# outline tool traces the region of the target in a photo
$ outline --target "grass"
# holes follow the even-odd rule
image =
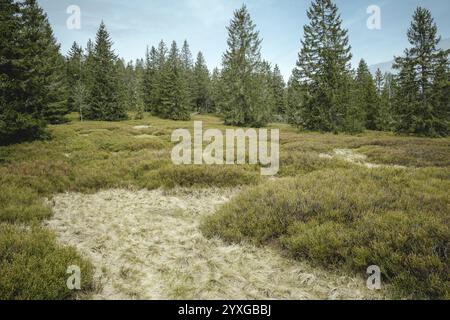
[[[116,123],[96,122],[78,122],[76,114],[72,114],[70,123],[50,127],[53,139],[0,147],[0,222],[7,232],[0,233],[0,243],[20,243],[15,254],[0,246],[0,264],[15,274],[9,273],[8,277],[15,279],[16,287],[7,281],[0,281],[0,298],[41,298],[58,299],[73,298],[74,294],[65,290],[66,275],[61,266],[70,260],[83,261],[73,249],[58,246],[52,233],[42,229],[39,223],[52,215],[46,198],[51,201],[53,194],[71,191],[93,193],[103,189],[122,188],[168,189],[180,186],[194,188],[248,186],[249,190],[232,203],[241,214],[232,221],[222,221],[232,211],[223,209],[204,224],[206,234],[218,234],[231,241],[255,240],[259,243],[268,243],[273,238],[299,258],[307,258],[318,262],[332,260],[335,265],[353,265],[344,257],[336,258],[329,254],[304,252],[306,241],[324,234],[336,236],[336,244],[342,240],[339,235],[328,231],[345,227],[341,233],[346,235],[352,225],[335,219],[340,215],[346,219],[350,213],[334,208],[355,197],[361,201],[351,205],[367,202],[375,207],[367,207],[362,216],[381,212],[389,219],[408,216],[404,233],[413,232],[407,226],[416,226],[418,221],[424,221],[424,238],[440,235],[439,229],[430,229],[432,219],[444,219],[443,227],[448,226],[448,207],[432,205],[428,200],[442,194],[447,187],[450,152],[450,139],[433,139],[396,136],[388,133],[368,132],[357,136],[324,134],[309,132],[300,133],[288,125],[274,123],[271,127],[280,129],[280,176],[285,178],[272,182],[276,192],[261,193],[266,187],[267,178],[261,177],[258,166],[174,166],[170,159],[171,147],[170,137],[173,129],[184,128],[192,130],[194,121],[203,121],[204,129],[212,128],[227,129],[217,117],[197,115],[192,121],[177,122],[148,116],[141,120]],[[324,194],[346,190],[338,178],[332,179],[337,174],[356,187],[349,188],[354,194],[348,198],[338,196],[329,202],[329,207],[324,207],[323,219],[314,227],[312,218],[307,239],[300,236],[306,234],[297,218],[291,216],[289,203],[288,195],[297,200],[296,188],[287,191],[298,183],[309,183],[315,187],[304,206],[313,213],[324,199]],[[330,153],[339,148],[351,149],[368,157],[367,161],[383,164],[396,164],[409,167],[406,171],[392,170],[366,171],[343,160],[320,157],[321,153]],[[384,211],[377,211],[373,208],[383,207],[385,197],[377,198],[392,181],[398,181],[396,192],[406,192],[408,197],[402,197],[404,204],[390,207]],[[33,265],[39,266],[38,278],[56,285],[47,287],[36,282],[31,288],[26,280]],[[394,269],[387,273],[393,282],[398,281],[404,284],[419,277],[405,275]],[[431,297],[443,295],[436,289],[426,292],[438,278],[425,281],[421,292]],[[370,255],[361,252],[351,270],[358,270]],[[376,183],[365,188],[357,184],[368,177]],[[264,209],[262,214],[249,207],[242,197],[247,197],[254,207]],[[417,212],[424,202],[429,206],[426,214]],[[40,250],[38,242],[46,243],[46,250]],[[369,244],[359,240],[362,248],[370,248]],[[435,260],[419,260],[425,266]],[[440,271],[441,265],[432,265],[431,269]],[[374,172],[381,172],[378,178],[373,178]],[[384,220],[372,220],[382,225]],[[262,219],[252,219],[258,214]],[[377,180],[386,182],[376,185]],[[422,167],[418,171],[412,167]],[[354,217],[354,221],[364,221]]]

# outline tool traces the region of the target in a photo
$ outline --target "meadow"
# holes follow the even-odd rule
[[[275,250],[280,256],[309,263],[325,270],[364,275],[369,264],[381,267],[384,282],[389,285],[389,297],[450,299],[450,260],[448,250],[450,246],[450,216],[448,191],[450,187],[450,138],[435,139],[404,136],[371,131],[355,135],[302,132],[286,124],[274,123],[268,127],[280,129],[280,171],[276,177],[262,177],[258,165],[207,166],[201,165],[173,165],[170,158],[172,146],[171,137],[173,130],[181,128],[193,129],[193,121],[203,121],[204,128],[226,129],[219,117],[197,115],[190,121],[164,120],[146,115],[144,119],[119,122],[78,121],[78,114],[71,114],[68,124],[49,126],[52,139],[0,147],[0,299],[68,299],[89,297],[98,285],[93,278],[93,263],[74,248],[60,243],[54,232],[44,224],[53,216],[54,196],[68,192],[88,195],[111,189],[144,190],[160,190],[224,188],[237,188],[239,192],[212,214],[204,215],[200,229],[206,238],[223,240],[230,245],[244,243]],[[66,287],[67,265],[79,265],[84,276],[81,291],[71,291]]]

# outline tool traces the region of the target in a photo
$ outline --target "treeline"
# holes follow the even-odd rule
[[[405,50],[405,56],[396,58],[395,68],[399,74],[383,74],[378,70],[374,79],[363,59],[354,73],[349,63],[352,57],[347,32],[343,27],[336,5],[329,0],[316,0],[308,11],[309,24],[304,27],[304,37],[297,64],[289,81],[287,92],[287,109],[286,115],[289,122],[306,129],[337,132],[341,131],[358,132],[365,129],[376,130],[394,130],[398,132],[432,136],[445,136],[449,134],[450,115],[449,94],[450,96],[448,51],[438,50],[438,44],[440,39],[437,35],[437,28],[429,11],[423,8],[417,8],[407,35],[411,48]]]
[[[203,54],[199,52],[194,60],[187,41],[179,48],[175,41],[169,47],[162,41],[155,47],[148,48],[144,59],[126,63],[115,54],[112,48],[113,44],[104,24],[100,25],[94,42],[89,41],[85,48],[74,42],[66,58],[61,55],[46,15],[34,0],[17,1],[1,0],[0,35],[2,43],[0,50],[0,145],[35,139],[46,135],[44,128],[47,123],[61,123],[68,112],[78,111],[82,120],[117,121],[127,119],[130,110],[139,120],[146,111],[163,118],[178,120],[189,120],[192,113],[214,113],[222,116],[225,123],[231,125],[261,127],[274,120],[286,121],[302,129],[329,132],[358,132],[368,129],[432,136],[448,136],[450,119],[449,52],[438,49],[440,39],[430,11],[422,8],[417,8],[407,35],[411,47],[405,50],[404,57],[396,57],[396,74],[383,74],[378,70],[375,76],[371,74],[365,61],[361,60],[356,70],[351,67],[351,47],[336,5],[330,0],[314,0],[307,13],[310,22],[305,26],[297,63],[286,85],[277,65],[273,66],[261,57],[261,39],[245,5],[236,10],[228,28],[227,50],[224,54],[221,69],[208,70]]]

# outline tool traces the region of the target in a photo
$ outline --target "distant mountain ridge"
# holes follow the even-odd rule
[[[393,73],[392,72],[394,71],[392,67],[394,62],[394,59],[390,61],[384,62],[376,64],[369,66],[369,70],[370,70],[372,74],[375,74],[377,69],[381,70],[383,74],[387,72]],[[450,49],[450,38],[445,38],[447,39],[442,39],[440,43],[439,44],[439,48],[446,50]]]

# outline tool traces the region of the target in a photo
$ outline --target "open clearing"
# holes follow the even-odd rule
[[[90,298],[97,299],[365,299],[382,298],[381,294],[365,289],[365,279],[357,277],[353,278],[314,268],[305,263],[284,258],[274,250],[267,248],[258,248],[245,244],[229,245],[218,239],[206,239],[198,229],[200,220],[204,215],[213,213],[217,206],[229,200],[238,189],[206,189],[198,190],[177,188],[169,191],[156,190],[152,191],[143,190],[139,191],[120,189],[103,191],[93,194],[67,193],[54,196],[52,200],[54,215],[46,224],[56,233],[60,243],[75,246],[80,253],[91,260],[95,269],[95,281],[96,289]]]
[[[79,122],[77,114],[72,114],[70,123],[50,127],[53,139],[0,147],[0,268],[8,277],[0,280],[0,299],[65,299],[82,298],[105,299],[207,298],[246,299],[270,298],[305,299],[375,299],[393,296],[392,281],[383,277],[383,293],[366,290],[365,271],[372,264],[391,268],[393,277],[399,274],[396,262],[408,261],[406,279],[416,280],[400,298],[410,297],[415,292],[425,292],[420,297],[445,297],[448,285],[434,282],[436,273],[443,280],[448,264],[445,254],[448,241],[448,195],[450,140],[397,136],[390,133],[372,132],[356,135],[303,132],[284,124],[274,123],[269,127],[280,129],[280,172],[276,177],[262,178],[258,166],[175,166],[171,160],[171,132],[179,128],[192,130],[195,121],[202,121],[205,128],[231,129],[215,116],[197,115],[190,121],[176,122],[147,115],[143,120],[116,123],[100,122]],[[330,204],[331,208],[341,208],[347,203],[339,200],[342,192],[349,202],[365,207],[361,212],[382,211],[377,228],[365,239],[367,232],[359,233],[364,241],[375,237],[382,248],[389,245],[402,255],[401,260],[383,256],[351,270],[338,265],[320,264],[320,260],[297,255],[278,242],[279,230],[272,233],[272,227],[289,215],[287,209],[298,204],[300,212],[317,209],[316,204]],[[243,229],[261,234],[269,233],[270,240],[254,248],[252,238],[235,241],[219,234],[206,234],[202,220],[221,214],[215,208],[247,190],[265,190],[258,187],[273,182],[278,195],[271,204],[273,192],[263,193],[260,203],[251,199],[236,207],[245,209],[239,216]],[[333,227],[334,220],[347,215],[340,214],[326,220],[324,229],[309,227],[310,241],[316,242],[316,253],[325,257],[339,252],[346,259],[351,257],[337,239],[333,246],[320,244],[341,229]],[[289,190],[290,198],[284,194],[285,179],[308,181],[322,172],[325,176],[312,184],[317,189],[303,194]],[[82,293],[67,289],[67,269],[71,265],[80,265],[83,277]],[[365,190],[343,186],[340,179],[328,181],[337,171],[353,185],[365,176],[371,179]],[[259,216],[265,212],[277,219],[265,225],[259,218],[252,224],[246,218],[256,208]],[[240,234],[241,229],[230,230],[236,219],[221,228],[227,235]],[[359,248],[372,257],[378,251],[365,242]],[[386,209],[386,198],[398,204],[393,212]],[[348,228],[340,236],[353,240],[353,228]],[[434,264],[421,273],[423,262]],[[388,189],[394,185],[399,188],[392,196]],[[403,233],[401,245],[396,238],[400,229]],[[293,230],[295,239],[306,233]],[[356,273],[358,277],[350,278],[346,271]],[[91,263],[95,270],[95,277],[91,278]],[[29,270],[35,270],[31,280]],[[412,217],[404,216],[412,210]]]

